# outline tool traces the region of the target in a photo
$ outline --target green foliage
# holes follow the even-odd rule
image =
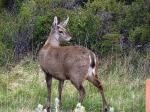
[[[80,12],[78,11],[71,15],[71,19],[69,27],[69,30],[73,36],[73,43],[78,44],[79,44],[89,47],[93,45],[96,41],[98,29],[100,28],[100,23],[97,16],[96,16],[89,11],[87,11],[83,9]]]
[[[131,38],[134,43],[136,44],[140,43],[145,44],[149,42],[150,42],[150,37],[149,39],[150,33],[150,27],[148,26],[142,26],[138,27],[134,27],[136,28],[133,30],[131,30],[130,35]]]
[[[103,38],[110,40],[113,42],[118,42],[120,40],[120,36],[122,36],[118,33],[113,33],[109,34],[109,33],[105,35],[104,34]]]
[[[8,14],[10,13],[4,11],[4,12],[0,14],[1,18],[0,19],[1,23],[0,26],[0,66],[3,66],[9,63],[12,58],[13,52],[12,54],[13,50],[13,43],[12,45],[13,41],[13,40],[16,36],[16,31],[18,28],[17,24],[16,23],[16,18],[11,16],[11,14]]]
[[[38,43],[43,42],[41,41],[45,40],[44,36],[49,34],[51,26],[50,27],[51,22],[49,16],[39,16],[35,22],[34,28],[35,30],[34,31],[34,35],[33,33],[35,41]]]
[[[120,29],[129,29],[129,30],[140,25],[147,24],[148,24],[147,21],[149,12],[148,10],[148,6],[144,4],[144,1],[138,1],[140,2],[136,2],[132,3],[132,5],[128,7],[125,7],[125,18],[121,18],[119,22]]]
[[[148,12],[148,7],[145,6],[143,1],[141,2],[136,2],[132,4],[130,8],[126,10],[127,12],[126,13],[126,17],[128,18],[126,18],[130,25],[132,24],[133,26],[137,26],[142,24],[145,23],[145,19],[148,19],[146,17],[148,16],[146,16]]]
[[[31,17],[31,13],[29,7],[26,7],[23,3],[23,5],[20,10],[20,15],[22,18],[21,22],[22,21],[26,21],[30,19]]]
[[[20,22],[21,25],[26,24],[30,21],[32,20],[32,16],[36,8],[36,4],[34,0],[29,0],[31,1],[28,0],[24,3],[23,3],[20,9],[19,17],[21,18],[19,18]]]
[[[121,35],[118,33],[114,33],[110,34],[107,34],[102,37],[105,39],[101,44],[101,49],[104,51],[101,51],[105,54],[107,54],[111,52],[119,52],[120,51],[120,47],[119,42]]]
[[[14,40],[18,40],[24,38],[30,43],[28,47],[34,50],[39,49],[41,45],[45,42],[50,32],[53,19],[54,16],[58,16],[60,22],[68,16],[70,17],[69,25],[67,28],[68,32],[72,35],[71,45],[77,45],[75,44],[81,45],[87,47],[92,50],[99,55],[104,55],[108,54],[113,51],[119,53],[119,49],[118,45],[121,31],[127,30],[129,34],[129,39],[134,43],[140,42],[140,43],[144,44],[149,42],[148,35],[149,37],[149,24],[150,16],[148,3],[147,5],[144,0],[138,0],[134,1],[131,5],[125,5],[124,1],[118,2],[114,0],[98,0],[90,1],[86,4],[84,8],[78,7],[73,10],[66,9],[60,6],[63,4],[69,3],[74,1],[72,0],[67,0],[63,1],[59,0],[55,1],[51,0],[27,0],[23,2],[19,0],[16,0],[16,4],[18,12],[15,16],[3,8],[4,11],[0,13],[1,18],[0,19],[0,42],[5,46],[5,50],[7,49],[12,52],[14,50],[13,45],[14,47]],[[103,42],[103,38],[106,39]],[[1,0],[0,4],[2,4]],[[9,56],[10,58],[13,56]],[[62,43],[65,45],[67,44]]]
[[[34,0],[37,6],[37,8],[41,8],[45,9],[48,8],[49,4],[53,3],[52,2],[52,0],[39,0],[41,1],[37,0]],[[41,10],[43,9],[38,9]]]
[[[11,56],[10,53],[12,53],[12,51],[6,48],[6,46],[2,43],[0,43],[0,66],[2,66],[8,64],[8,63],[11,59],[10,60]]]

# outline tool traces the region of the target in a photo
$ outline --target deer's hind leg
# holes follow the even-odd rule
[[[79,97],[78,102],[81,103],[82,103],[85,96],[85,90],[82,84],[82,80],[81,79],[79,80],[71,80],[71,82],[79,92]]]
[[[88,81],[92,83],[95,87],[97,87],[102,97],[103,104],[103,108],[102,112],[108,112],[109,110],[109,108],[106,101],[104,94],[104,92],[102,84],[98,78],[96,74],[94,77],[94,74],[93,76],[89,76],[87,79]]]

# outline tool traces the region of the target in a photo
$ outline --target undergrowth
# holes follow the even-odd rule
[[[141,56],[136,52],[132,52],[132,55],[124,57],[115,56],[111,56],[101,60],[101,64],[99,67],[99,76],[104,86],[105,95],[110,105],[115,108],[115,112],[145,112],[145,81],[149,76],[150,72],[149,68],[150,62],[149,54]],[[34,111],[38,104],[42,104],[42,105],[46,106],[46,102],[47,92],[44,76],[43,72],[39,69],[38,62],[31,59],[27,57],[27,58],[23,59],[20,63],[16,65],[9,70],[4,72],[3,68],[0,71],[0,112],[34,112]],[[86,96],[83,103],[87,112],[98,112],[102,106],[102,102],[98,92],[96,88],[92,84],[85,80],[84,85],[86,89]],[[71,112],[75,107],[77,103],[78,97],[78,92],[69,81],[66,81],[64,85],[62,99],[62,106],[63,112]],[[57,96],[57,86],[58,82],[55,80],[53,80],[52,91],[52,107],[54,110],[54,100]]]

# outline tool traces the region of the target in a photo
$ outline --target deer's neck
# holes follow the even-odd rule
[[[60,35],[53,33],[55,34],[50,34],[50,35],[44,45],[45,46],[49,45],[52,46],[58,47],[59,46],[59,42],[58,37]]]

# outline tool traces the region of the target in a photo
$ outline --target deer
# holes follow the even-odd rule
[[[51,112],[51,90],[52,80],[53,78],[59,81],[58,86],[58,94],[59,106],[61,106],[61,97],[63,86],[65,80],[69,80],[79,92],[79,96],[78,103],[82,104],[83,100],[85,97],[85,93],[86,93],[84,88],[83,85],[84,80],[88,80],[90,82],[97,88],[98,88],[100,96],[102,97],[103,106],[102,108],[102,112],[107,112],[109,111],[109,107],[106,101],[104,94],[104,90],[101,82],[98,78],[98,67],[99,63],[98,59],[95,54],[90,50],[82,46],[76,46],[78,45],[72,46],[60,46],[60,42],[63,41],[69,42],[72,38],[68,32],[67,33],[66,27],[69,20],[69,17],[65,20],[59,23],[58,22],[57,16],[55,16],[51,27],[51,31],[46,41],[43,45],[43,46],[39,51],[39,63],[41,68],[45,75],[45,77],[48,93],[47,102],[47,106],[46,108],[47,112]]]

